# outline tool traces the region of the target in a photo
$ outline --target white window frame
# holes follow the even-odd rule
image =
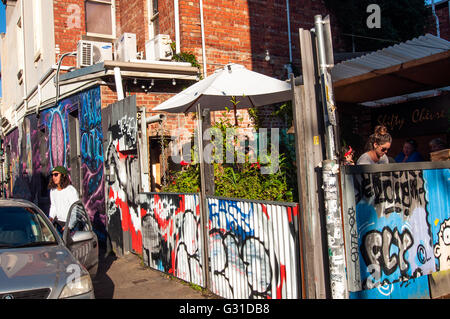
[[[114,39],[116,38],[116,9],[115,0],[111,0],[111,2],[104,1],[100,0],[84,0],[85,5],[87,1],[111,5],[111,15],[112,31],[112,35],[97,33],[89,32],[85,31],[87,36],[97,37],[101,38]],[[87,30],[87,24],[86,17],[85,20],[86,30]],[[88,15],[85,12],[85,17]],[[85,11],[86,9],[86,4],[85,6]]]
[[[33,40],[34,44],[34,62],[36,62],[40,59],[42,58],[43,43],[42,28],[42,0],[33,0],[32,4],[33,12],[33,28],[34,36]]]
[[[147,0],[148,14],[148,26],[149,36],[149,40],[153,39],[153,38],[158,35],[155,33],[155,29],[154,22],[159,16],[159,11],[154,14],[153,11],[153,4],[154,0]]]

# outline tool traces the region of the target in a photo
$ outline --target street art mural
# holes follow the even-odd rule
[[[80,106],[79,118],[80,136],[82,193],[83,193],[82,201],[90,217],[100,241],[106,242],[105,190],[103,173],[104,169],[103,133],[101,119],[101,105],[100,88],[95,89],[82,92],[79,96]]]
[[[226,298],[265,298],[269,299],[290,298],[300,298],[300,277],[298,231],[298,205],[287,205],[283,203],[270,204],[266,203],[212,198],[208,198],[209,216],[209,253],[212,282],[212,291],[216,294]]]
[[[40,207],[44,212],[48,212],[49,202],[47,188],[48,180],[46,151],[47,149],[46,143],[48,139],[44,135],[42,131],[38,128],[38,119],[34,114],[25,118],[19,123],[17,128],[10,133],[5,137],[6,155],[4,176],[6,184],[4,188],[5,197],[10,198],[19,198],[28,200],[33,202]]]
[[[355,282],[359,282],[351,290],[359,290],[350,297],[376,297],[429,298],[429,291],[427,275],[437,271],[450,269],[449,259],[450,245],[450,169],[427,169],[418,170],[357,174],[353,176],[355,206],[350,205],[347,209],[347,250],[350,257],[349,271],[357,274]],[[373,289],[370,293],[360,291]]]
[[[122,254],[127,251],[134,251],[138,253],[142,253],[142,242],[141,219],[139,209],[140,173],[139,160],[137,156],[137,144],[134,149],[128,148],[121,150],[119,145],[124,138],[123,135],[129,133],[124,128],[122,119],[130,112],[135,112],[134,117],[136,114],[136,97],[132,96],[112,104],[101,111],[103,132],[107,132],[107,136],[104,140],[106,177],[107,210],[107,228],[113,248],[117,253]],[[130,124],[128,120],[127,124],[133,127],[137,127],[137,123]]]
[[[82,194],[82,200],[90,217],[100,241],[105,240],[105,217],[103,163],[103,149],[102,140],[100,87],[96,87],[79,93],[60,101],[57,106],[43,110],[38,114],[31,114],[18,124],[18,128],[14,130],[5,137],[5,145],[9,146],[8,163],[8,173],[11,180],[7,192],[7,197],[24,198],[35,202],[44,212],[48,213],[49,205],[49,200],[47,187],[49,179],[49,171],[57,165],[67,166],[72,178],[80,176],[69,165],[70,152],[76,152],[71,147],[69,136],[69,114],[75,114],[80,124],[80,131],[74,133],[79,135],[81,151],[80,150],[82,168],[80,193]]]
[[[204,279],[202,249],[202,234],[200,218],[199,197],[197,194],[174,194],[160,193],[158,194],[146,193],[141,195],[141,208],[142,224],[143,246],[143,259],[145,264],[150,267],[172,275],[185,281],[193,283],[200,286],[204,286]]]

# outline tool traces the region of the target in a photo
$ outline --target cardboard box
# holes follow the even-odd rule
[[[432,152],[430,153],[431,161],[443,161],[450,160],[450,149],[445,149],[440,151]]]

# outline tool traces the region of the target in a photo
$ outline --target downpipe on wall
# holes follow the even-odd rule
[[[114,67],[114,75],[116,87],[117,95],[118,102],[119,101],[124,99],[124,93],[122,81],[121,71],[119,67]]]
[[[335,137],[335,129],[336,125],[335,108],[331,78],[329,70],[334,65],[329,20],[328,16],[323,21],[321,15],[315,15],[315,31],[317,38],[317,43],[319,60],[320,78],[325,129],[326,129],[326,159],[322,163],[322,171],[326,229],[327,233],[327,237],[331,295],[333,299],[348,299],[348,294],[346,270],[345,257],[345,251],[342,220],[340,212],[340,201],[338,176],[339,172],[339,165],[336,154]],[[324,32],[324,26],[328,28]]]
[[[180,34],[179,7],[179,2],[178,0],[174,0],[174,11],[175,29],[175,39],[176,47],[175,45],[176,53],[179,54],[180,52]]]

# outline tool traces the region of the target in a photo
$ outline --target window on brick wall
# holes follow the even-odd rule
[[[86,18],[86,30],[89,35],[115,37],[115,17],[114,0],[85,0]]]
[[[148,13],[149,11],[149,39],[151,39],[155,37],[155,36],[159,34],[159,17],[158,4],[158,0],[148,0],[148,4],[149,8]]]

